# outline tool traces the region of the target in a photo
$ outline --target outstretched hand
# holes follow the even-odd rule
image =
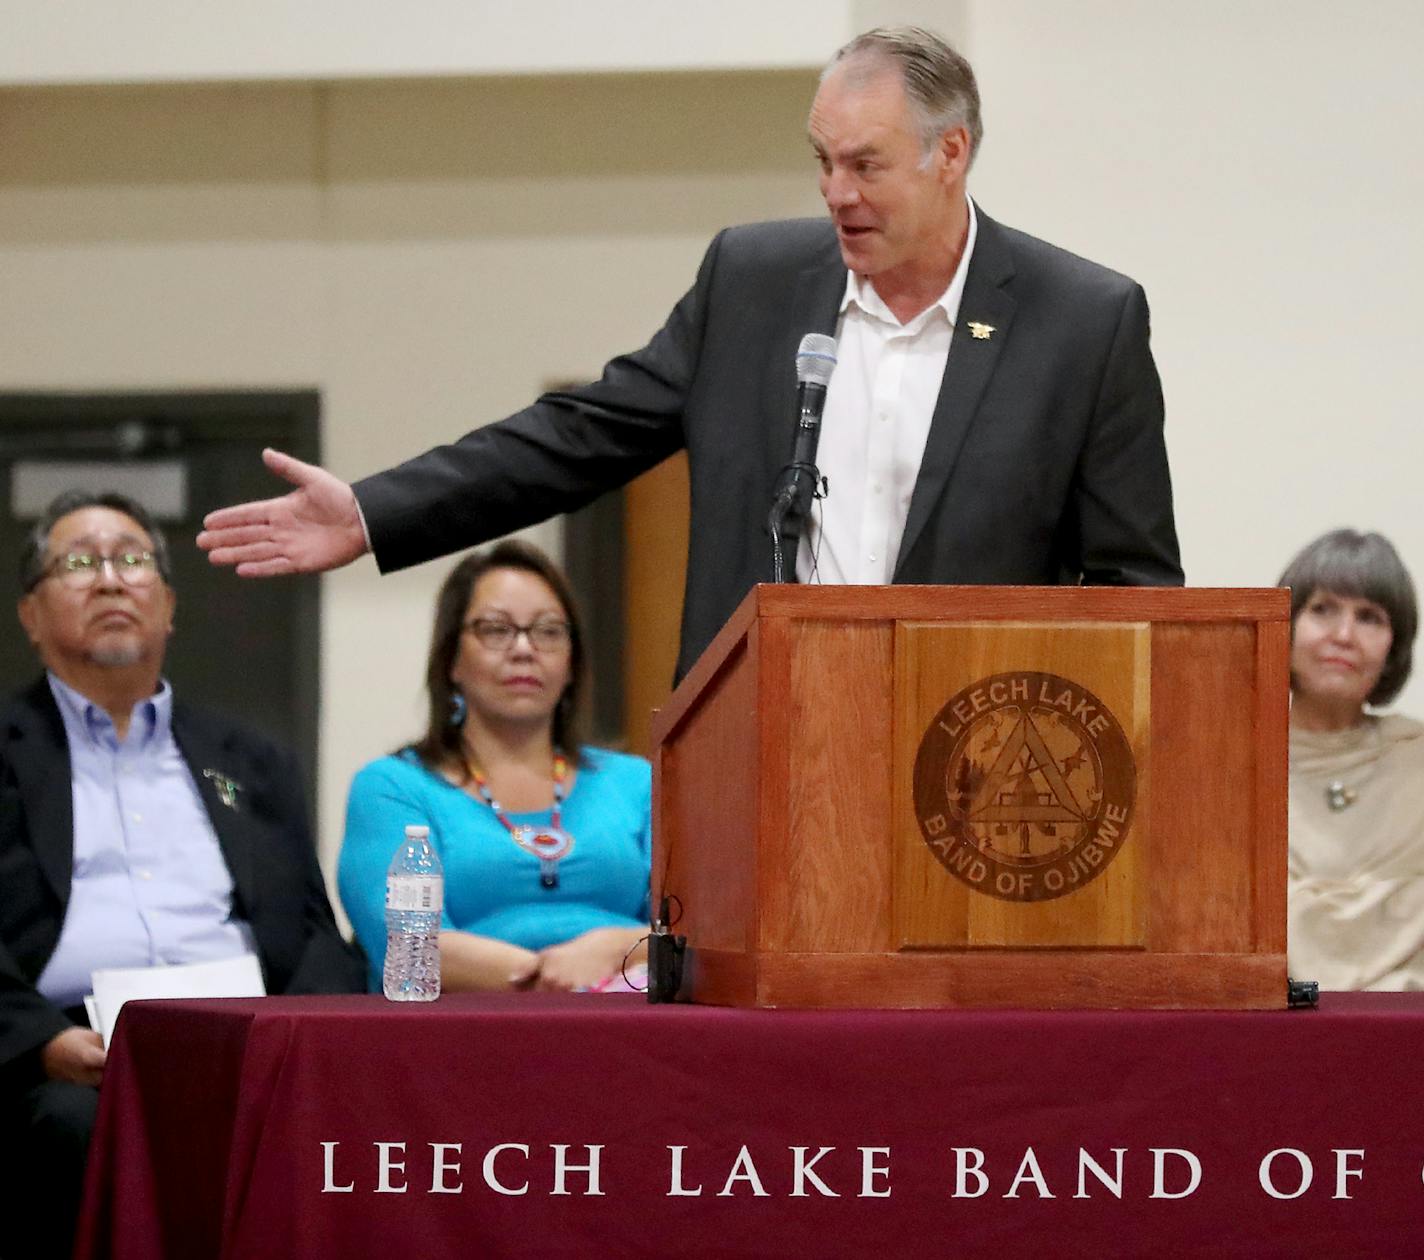
[[[198,546],[208,552],[211,564],[235,566],[239,577],[259,577],[327,571],[348,564],[368,550],[352,487],[325,470],[269,448],[263,451],[263,460],[268,469],[297,488],[283,496],[217,510],[204,517],[204,529],[197,537]]]

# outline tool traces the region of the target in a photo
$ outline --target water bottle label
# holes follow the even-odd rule
[[[387,910],[440,913],[443,903],[443,880],[419,876],[388,876],[385,903]]]

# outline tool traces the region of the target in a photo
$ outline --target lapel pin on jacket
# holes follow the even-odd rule
[[[229,777],[214,769],[203,769],[203,777],[212,782],[222,804],[226,807],[236,812],[239,808],[237,794],[244,790],[241,784]]]
[[[989,340],[991,336],[996,330],[995,326],[971,320],[967,325],[973,339],[980,340]]]

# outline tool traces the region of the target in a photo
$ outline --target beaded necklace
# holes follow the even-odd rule
[[[553,801],[550,826],[542,827],[512,823],[490,790],[488,781],[476,763],[466,756],[466,766],[477,793],[520,848],[533,855],[539,860],[540,884],[546,891],[558,888],[558,862],[572,851],[575,839],[560,826],[568,768],[566,757],[556,750],[553,769]]]

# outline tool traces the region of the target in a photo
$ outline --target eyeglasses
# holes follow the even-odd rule
[[[87,589],[96,583],[104,566],[109,565],[122,582],[128,586],[141,587],[151,585],[158,576],[157,559],[150,551],[125,551],[109,556],[77,551],[63,554],[47,563],[33,585],[48,577],[54,577],[64,586],[70,589]]]
[[[571,639],[569,622],[555,620],[545,620],[526,625],[519,625],[504,619],[476,618],[465,624],[464,629],[474,634],[481,646],[492,651],[506,651],[512,647],[520,634],[524,634],[533,648],[542,653],[551,653],[568,648]]]

